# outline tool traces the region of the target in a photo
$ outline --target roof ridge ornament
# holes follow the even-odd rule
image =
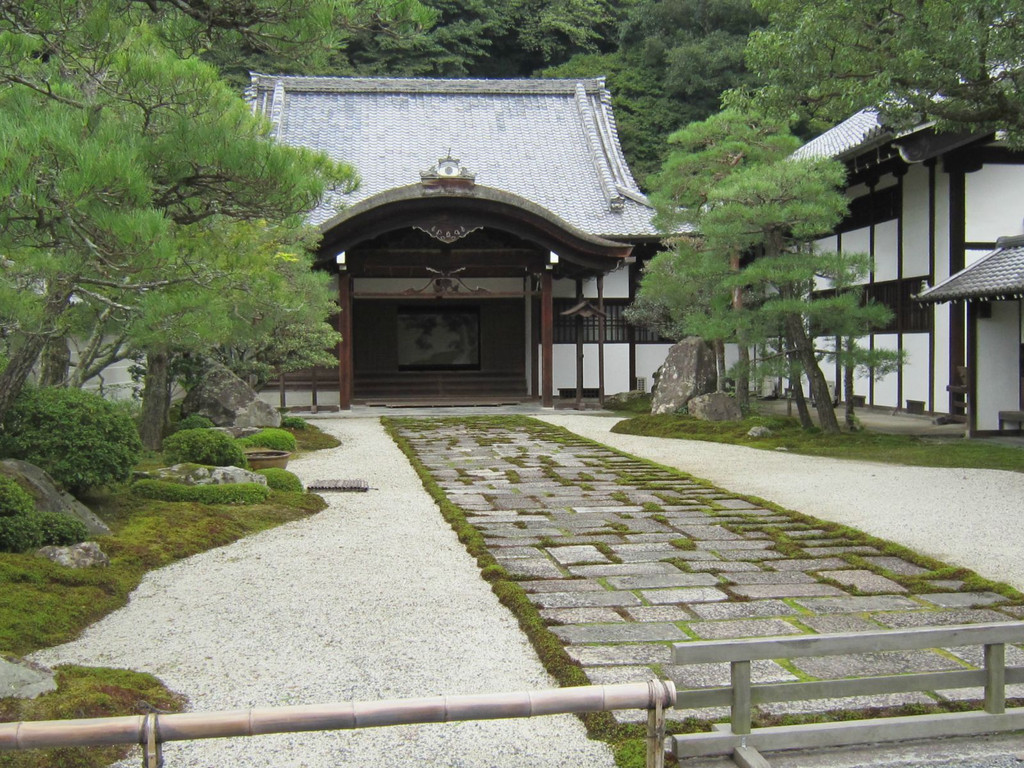
[[[426,187],[441,187],[447,190],[453,187],[457,189],[471,189],[475,184],[475,174],[462,166],[459,158],[453,157],[450,148],[446,157],[439,158],[438,162],[425,171],[420,172],[421,183]]]

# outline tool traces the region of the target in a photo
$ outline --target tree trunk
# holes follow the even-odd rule
[[[851,432],[856,430],[854,395],[854,366],[846,364],[843,368],[843,376],[845,407],[845,424]],[[847,352],[852,353],[855,343],[852,337],[848,337],[845,341]]]
[[[48,291],[43,314],[39,328],[36,332],[26,333],[15,347],[7,365],[0,374],[0,423],[26,383],[55,327],[56,322],[66,309],[70,298],[70,292],[63,285],[51,285]]]
[[[813,343],[806,333],[801,315],[787,315],[785,322],[786,331],[796,357],[809,381],[810,392],[814,400],[819,419],[819,425],[823,432],[830,434],[838,434],[840,429],[826,381],[814,354]]]
[[[41,366],[38,384],[42,387],[58,387],[67,385],[71,355],[66,337],[58,336],[53,338],[46,342],[41,354]]]
[[[749,406],[750,396],[750,360],[749,347],[741,342],[738,346],[738,363],[737,368],[735,397],[738,405],[744,410]]]
[[[142,397],[142,410],[139,431],[142,442],[147,449],[157,451],[162,447],[162,440],[167,422],[170,402],[169,357],[165,352],[152,352],[147,355],[147,366]]]
[[[720,393],[725,391],[726,366],[725,359],[725,342],[722,340],[715,340],[714,347],[716,359],[716,370],[717,382],[716,391]]]

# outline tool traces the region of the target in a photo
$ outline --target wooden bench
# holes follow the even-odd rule
[[[1008,422],[1016,424],[1019,431],[1024,424],[1024,410],[1006,410],[998,412],[998,423],[999,431],[1004,430],[1004,424]]]

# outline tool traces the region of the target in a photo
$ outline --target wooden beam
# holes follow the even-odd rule
[[[338,273],[338,280],[339,302],[340,310],[338,324],[338,329],[342,336],[341,340],[338,345],[339,385],[339,409],[344,410],[350,410],[352,401],[354,373],[353,344],[353,310],[352,277],[346,273]]]

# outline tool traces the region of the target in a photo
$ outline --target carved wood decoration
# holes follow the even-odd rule
[[[408,289],[396,295],[407,296],[414,296],[433,295],[439,298],[446,296],[459,295],[488,296],[492,293],[486,289],[478,287],[474,288],[469,286],[457,275],[465,270],[465,267],[449,271],[438,270],[427,266],[426,270],[437,275],[429,280],[424,286],[418,289]]]
[[[482,226],[470,226],[463,223],[456,223],[449,221],[446,216],[444,220],[424,225],[414,225],[415,229],[422,231],[429,235],[433,238],[447,244],[455,242],[482,228]]]

